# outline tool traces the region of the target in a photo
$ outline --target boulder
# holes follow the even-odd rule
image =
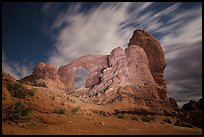
[[[179,111],[178,109],[179,114],[178,116],[181,121],[186,122],[192,124],[192,125],[197,127],[202,128],[202,106],[201,101],[202,103],[202,98],[198,101],[190,100],[189,102],[183,105],[181,110]]]
[[[178,105],[175,99],[170,97],[169,96],[169,100],[173,109],[175,110],[179,109]]]
[[[174,126],[179,126],[186,127],[193,128],[193,125],[189,123],[179,120],[177,120],[174,124]]]

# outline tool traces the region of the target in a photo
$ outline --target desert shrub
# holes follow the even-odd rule
[[[27,115],[32,112],[32,109],[31,108],[27,108],[25,104],[20,102],[18,103],[16,103],[13,111],[11,111],[8,113],[7,114],[7,118],[11,121],[22,120],[20,119],[27,117],[25,116],[29,116]]]
[[[168,117],[167,119],[163,119],[163,121],[167,123],[172,124],[172,122]]]
[[[26,90],[21,84],[17,84],[15,85],[8,85],[7,89],[11,92],[14,97],[19,98],[24,98],[28,96],[34,96],[36,91],[38,90],[32,89],[26,92]]]
[[[7,86],[8,91],[13,91],[14,90],[14,86],[10,84]]]
[[[72,112],[76,112],[80,110],[80,108],[78,107],[75,108],[74,109],[73,107]]]
[[[55,113],[60,114],[65,114],[66,113],[66,109],[62,107],[61,107],[57,109],[55,109]]]
[[[139,118],[135,116],[131,117],[132,120],[139,120]]]
[[[22,111],[22,115],[23,117],[26,116],[34,110],[30,108],[26,108]]]
[[[40,83],[36,83],[35,86],[42,87],[47,87],[46,83],[42,82]]]
[[[147,117],[142,117],[141,120],[145,122],[150,122],[151,120],[151,118]]]
[[[30,96],[34,96],[37,91],[38,90],[32,89],[28,91],[28,95]]]
[[[19,98],[23,98],[27,95],[26,92],[23,91],[25,90],[21,84],[16,84],[14,85],[8,85],[7,89],[10,91],[13,96]]]
[[[14,97],[21,98],[25,98],[27,95],[27,93],[21,90],[15,90],[14,93]]]
[[[124,115],[118,115],[117,118],[124,119]]]
[[[74,99],[72,99],[72,103],[76,103],[78,102]]]

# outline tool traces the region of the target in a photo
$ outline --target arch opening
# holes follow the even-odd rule
[[[75,72],[74,86],[76,89],[83,88],[85,87],[86,81],[87,80],[89,75],[89,71],[87,69],[83,68],[76,68],[74,74]]]

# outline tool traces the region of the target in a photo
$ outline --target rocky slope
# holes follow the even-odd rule
[[[13,78],[5,73],[2,73],[2,135],[15,135],[32,134],[30,135],[39,134],[60,134],[64,135],[73,134],[135,134],[156,134],[154,135],[163,134],[165,135],[170,134],[174,135],[176,134],[189,135],[202,134],[201,123],[202,125],[202,99],[198,102],[192,101],[184,108],[191,112],[187,113],[177,111],[179,115],[173,115],[169,116],[163,115],[155,115],[145,114],[145,109],[141,109],[139,112],[134,110],[136,104],[126,102],[123,100],[118,100],[102,105],[95,104],[88,101],[89,98],[85,98],[81,96],[74,96],[66,93],[66,90],[60,89],[57,90],[53,88],[47,87],[31,86],[33,85],[24,84],[17,81]],[[176,106],[176,101],[174,100],[171,106]],[[198,116],[197,109],[199,109],[199,114]],[[35,93],[33,94],[24,94],[26,93]]]

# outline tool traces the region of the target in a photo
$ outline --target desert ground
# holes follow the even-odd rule
[[[32,112],[22,120],[11,121],[7,119],[2,119],[2,135],[41,135],[81,135],[85,134],[96,135],[112,135],[117,134],[124,135],[129,134],[140,135],[202,135],[202,129],[195,127],[191,128],[187,127],[174,126],[173,124],[176,120],[176,117],[171,116],[157,115],[148,115],[124,114],[117,114],[113,112],[113,108],[115,108],[119,105],[129,106],[126,102],[120,103],[122,102],[115,102],[111,104],[105,105],[100,105],[92,104],[88,102],[88,98],[78,97],[67,94],[65,90],[52,90],[47,88],[39,87],[35,87],[28,85],[23,85],[29,89],[34,89],[37,91],[34,96],[28,97],[21,99],[17,98],[13,98],[15,102],[21,102],[25,104],[30,108],[32,108]],[[6,81],[2,82],[3,86],[3,90],[7,90],[6,88],[8,84]],[[148,117],[154,119],[147,123],[144,119]],[[168,119],[173,123],[164,122],[163,119]],[[59,108],[63,108],[64,112],[58,112]]]

